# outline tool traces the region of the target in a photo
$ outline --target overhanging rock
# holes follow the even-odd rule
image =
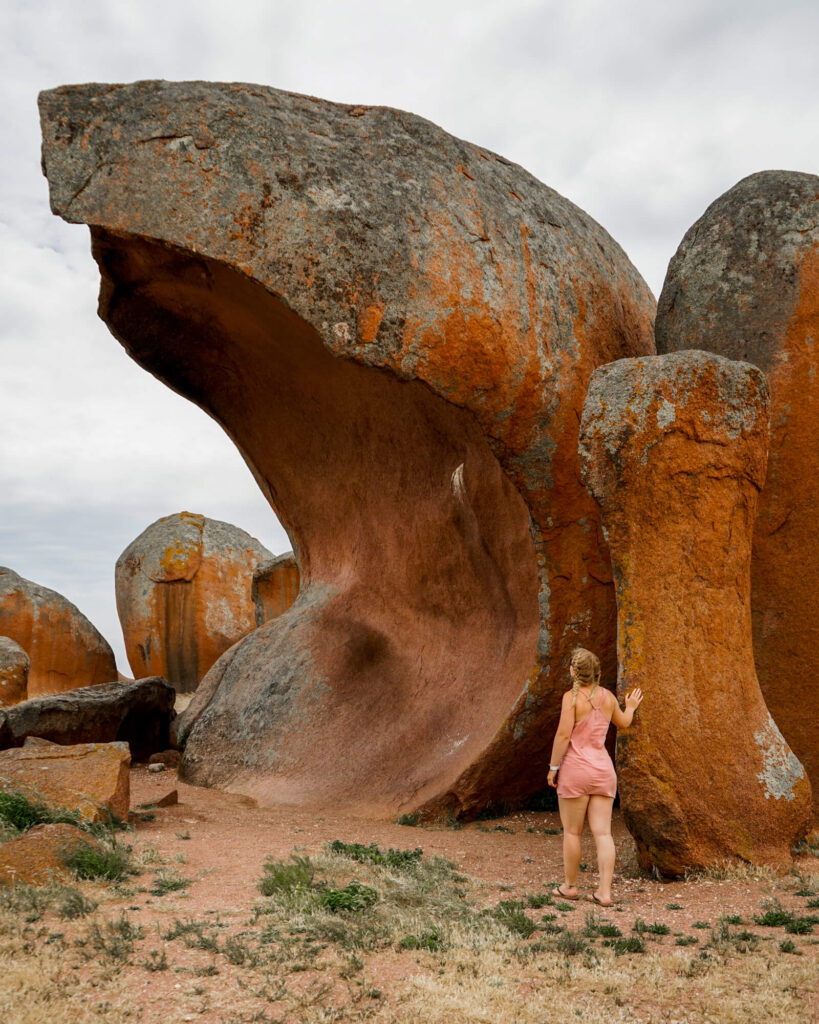
[[[145,82],[125,86],[77,85],[42,93],[43,159],[54,211],[68,221],[89,224],[102,279],[100,314],[134,360],[214,416],[234,440],[294,543],[302,586],[294,606],[235,645],[215,664],[188,739],[182,770],[188,780],[244,792],[258,799],[383,814],[414,810],[468,814],[491,802],[516,800],[542,787],[570,651],[578,643],[601,650],[610,676],[614,667],[614,603],[607,552],[601,542],[598,511],[579,480],[577,445],[580,413],[590,374],[600,362],[653,352],[654,297],[618,245],[585,213],[517,166],[401,110],[341,105],[253,85]]]

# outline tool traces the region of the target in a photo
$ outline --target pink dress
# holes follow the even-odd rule
[[[580,723],[575,723],[567,751],[561,762],[557,780],[557,793],[559,797],[572,798],[588,795],[602,795],[614,799],[617,781],[614,767],[604,745],[610,721],[600,709],[605,699],[602,695],[597,705],[593,704],[586,695],[582,694],[593,709]]]

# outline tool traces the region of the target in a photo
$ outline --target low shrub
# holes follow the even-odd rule
[[[510,900],[500,902],[493,908],[489,912],[492,917],[509,931],[524,938],[528,938],[536,929],[536,925],[524,912],[524,904],[520,901]]]
[[[62,853],[63,864],[81,880],[102,880],[112,882],[119,882],[133,872],[133,867],[130,848],[92,846],[80,844]]]
[[[419,935],[408,935],[402,938],[398,943],[398,949],[413,950],[425,949],[435,953],[442,948],[442,937],[437,929],[432,929],[424,932]]]
[[[794,920],[794,914],[782,907],[778,900],[773,899],[763,903],[763,908],[764,912],[760,915],[754,915],[754,922],[758,925],[768,927],[780,927],[786,925]]]
[[[326,909],[334,913],[342,911],[359,912],[373,906],[378,900],[378,894],[375,889],[357,882],[352,882],[342,889],[333,888],[323,890],[320,894],[320,903]]]
[[[305,892],[311,888],[314,879],[315,869],[309,857],[292,855],[289,861],[278,860],[271,857],[266,860],[263,869],[264,874],[258,885],[259,891],[265,896],[272,896],[278,894],[289,894]]]

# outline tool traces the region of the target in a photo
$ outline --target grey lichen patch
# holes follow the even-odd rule
[[[667,399],[663,397],[656,415],[658,425],[661,429],[665,429],[671,425],[676,419],[676,410],[674,405]]]
[[[793,789],[797,782],[804,778],[804,771],[801,764],[789,747],[773,719],[769,713],[767,723],[763,728],[754,734],[754,739],[762,751],[763,770],[756,776],[765,789],[765,798],[793,800],[795,795]]]

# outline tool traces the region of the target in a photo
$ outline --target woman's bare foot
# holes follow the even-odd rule
[[[579,895],[576,885],[569,885],[568,883],[564,883],[552,890],[552,895],[571,901],[575,901],[579,899]]]
[[[593,892],[587,896],[587,899],[599,906],[604,907],[609,907],[613,904],[611,899],[604,899]]]

